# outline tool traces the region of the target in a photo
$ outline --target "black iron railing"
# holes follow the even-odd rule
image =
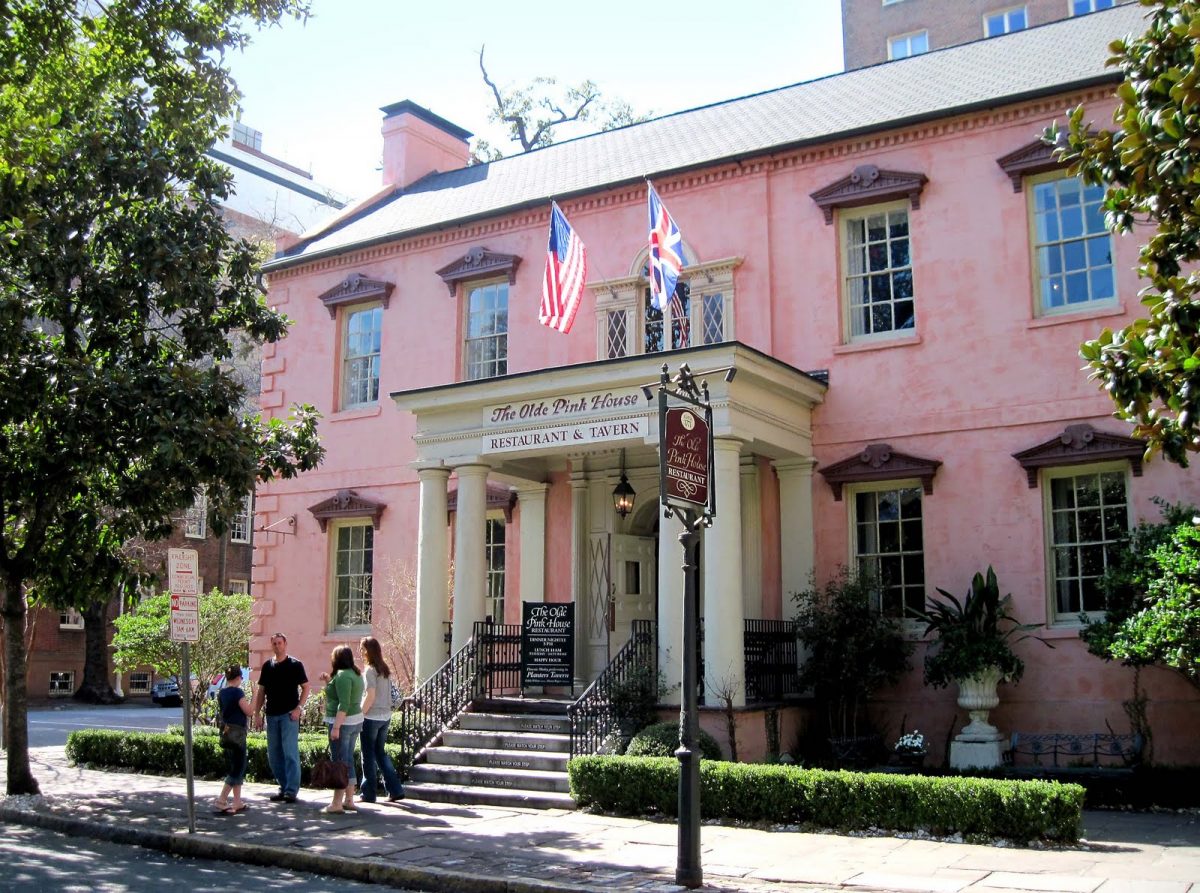
[[[521,683],[521,624],[496,624],[488,622],[476,622],[473,627],[473,637],[479,645],[481,688],[489,699],[496,693],[519,691]]]
[[[794,622],[778,620],[744,620],[744,642],[743,640],[746,694],[747,703],[781,700],[799,692],[797,636]]]
[[[477,642],[474,636],[432,675],[416,689],[411,699],[407,700],[400,710],[401,724],[401,772],[405,777],[420,751],[429,745],[456,716],[481,694],[481,676]]]
[[[572,757],[601,752],[610,735],[622,731],[619,726],[625,706],[632,700],[643,698],[656,702],[658,697],[656,632],[654,622],[649,620],[634,620],[631,637],[600,675],[568,709],[571,726],[570,753]]]

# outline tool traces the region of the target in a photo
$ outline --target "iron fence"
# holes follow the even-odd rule
[[[632,734],[634,730],[620,729],[620,723],[631,699],[650,697],[653,704],[658,698],[656,626],[651,620],[634,620],[630,639],[597,678],[568,709],[571,726],[570,753],[571,757],[602,752],[608,739],[615,733]],[[644,691],[650,686],[649,695]]]

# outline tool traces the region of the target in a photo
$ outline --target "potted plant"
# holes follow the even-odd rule
[[[919,730],[915,729],[911,732],[905,733],[898,738],[893,747],[893,751],[898,762],[901,766],[918,768],[923,765],[927,752],[927,746],[925,737]]]
[[[1012,649],[1012,644],[1031,637],[1038,624],[1021,624],[1011,615],[1012,594],[1001,596],[994,570],[989,566],[985,574],[975,573],[970,590],[962,601],[942,588],[937,590],[944,600],[933,600],[926,612],[911,611],[926,624],[925,635],[936,634],[925,657],[924,682],[936,688],[945,687],[953,682],[959,685],[959,705],[970,712],[971,722],[961,734],[972,740],[991,740],[998,737],[995,728],[987,723],[987,713],[999,703],[995,687],[1002,681],[1018,682],[1024,672],[1024,664]],[[1048,647],[1052,647],[1048,641],[1037,639]]]
[[[869,734],[865,722],[860,726],[867,701],[878,689],[896,682],[910,667],[908,659],[913,647],[905,638],[897,620],[883,615],[878,608],[877,585],[873,577],[864,572],[854,575],[845,566],[823,587],[814,586],[794,596],[798,604],[797,633],[806,655],[799,672],[800,688],[811,690],[826,712],[831,748],[838,763],[869,763],[884,750],[878,735]]]

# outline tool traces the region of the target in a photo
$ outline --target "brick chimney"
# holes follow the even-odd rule
[[[382,126],[383,144],[383,185],[404,188],[433,171],[443,172],[466,167],[469,157],[468,141],[472,134],[409,100],[405,100],[380,109],[385,115]]]

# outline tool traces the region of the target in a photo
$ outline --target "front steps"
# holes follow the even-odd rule
[[[404,790],[409,798],[440,802],[533,808],[575,809],[575,804],[570,795],[566,767],[570,749],[569,722],[566,711],[571,701],[514,698],[478,701],[456,719],[456,728],[446,728],[437,744],[426,749],[412,769]]]

